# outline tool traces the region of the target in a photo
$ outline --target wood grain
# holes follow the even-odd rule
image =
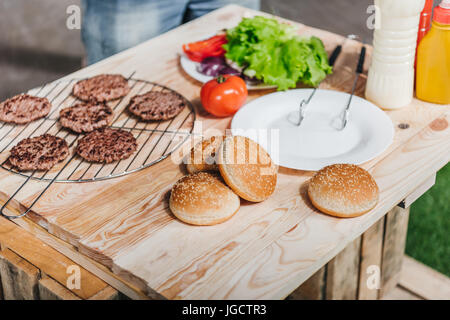
[[[399,285],[424,299],[431,300],[450,300],[450,279],[444,275],[417,261],[408,256],[404,256],[403,261],[401,274],[399,282]]]
[[[373,266],[377,267],[381,274],[381,267],[383,243],[384,219],[380,219],[362,235],[360,259],[359,281],[358,300],[373,300],[378,299],[379,289],[369,287],[367,283],[369,276],[373,275],[373,271],[369,272],[369,267]]]
[[[2,282],[1,277],[1,273],[0,275],[0,300],[3,300],[4,299],[3,290]]]
[[[25,258],[37,268],[43,271],[61,284],[66,285],[68,275],[67,270],[69,266],[76,265],[75,263],[44,243],[38,240],[31,234],[21,229],[13,223],[1,217],[0,222],[0,242],[6,247]],[[73,290],[75,294],[84,299],[86,299],[108,286],[107,284],[82,268],[80,269],[81,281],[81,288]]]
[[[18,268],[17,261],[19,261],[18,265],[29,265],[31,270],[39,270],[39,277],[38,290],[40,294],[40,299],[53,298],[67,299],[71,297],[76,297],[76,299],[90,299],[94,297],[109,299],[116,299],[119,292],[80,266],[81,285],[80,289],[67,289],[67,267],[77,265],[77,264],[69,259],[64,255],[44,243],[29,233],[13,223],[3,218],[0,218],[0,244],[4,252],[8,252],[9,264]],[[52,291],[55,296],[51,296]]]
[[[358,238],[353,241],[332,260],[327,265],[326,299],[331,300],[353,300],[357,299],[358,291],[359,265],[361,238]]]
[[[405,248],[409,213],[409,208],[405,209],[397,207],[387,214],[385,221],[385,228],[383,244],[383,249],[381,271],[381,290],[380,295],[382,296],[396,287],[400,278],[400,274],[402,266],[403,256]]]
[[[341,220],[319,214],[310,204],[304,192],[312,173],[285,169],[280,170],[277,188],[273,196],[263,203],[253,204],[243,203],[239,212],[234,218],[220,225],[205,228],[189,226],[175,219],[167,208],[167,194],[174,182],[185,173],[183,167],[169,159],[137,173],[108,181],[78,184],[54,184],[36,205],[28,218],[48,231],[54,238],[48,237],[38,231],[40,237],[90,270],[94,270],[109,282],[128,283],[137,290],[153,297],[160,295],[170,299],[209,298],[278,298],[286,296],[380,218],[417,186],[416,182],[424,175],[430,176],[449,160],[448,130],[434,121],[449,121],[443,116],[449,106],[436,106],[416,100],[403,110],[388,112],[396,129],[394,143],[383,154],[362,166],[371,170],[381,188],[380,204],[364,217]],[[229,127],[230,118],[216,119],[203,112],[198,99],[200,85],[182,72],[179,65],[178,56],[181,43],[207,37],[211,32],[236,25],[244,15],[253,15],[258,13],[236,6],[228,6],[66,77],[68,79],[104,73],[120,73],[127,75],[136,70],[135,77],[160,83],[178,91],[193,102],[204,130],[224,130]],[[334,75],[325,81],[324,87],[345,91],[350,90],[356,55],[360,47],[359,43],[350,41],[345,47],[342,56],[338,59]],[[301,34],[320,36],[329,52],[344,39],[334,34],[296,23]],[[0,202],[5,200],[24,179],[1,170],[0,175]],[[20,204],[29,205],[45,184],[32,181],[19,193],[12,206],[20,210]],[[92,259],[109,269],[115,277],[93,264]],[[358,94],[362,95],[365,79],[364,75],[358,87]],[[410,125],[408,130],[400,130],[396,125],[406,122]],[[250,93],[250,100],[271,91]],[[28,222],[22,220],[18,224],[29,228]],[[59,243],[55,238],[65,241],[69,246]]]
[[[382,300],[423,300],[422,298],[401,287],[395,287],[395,288],[391,290],[388,294],[382,297]]]
[[[418,186],[416,181],[435,172],[448,162],[450,146],[450,131],[448,127],[444,130],[435,130],[431,124],[407,143],[381,160],[375,168],[371,170],[382,192],[381,198],[385,199],[370,213],[358,218],[346,219],[335,219],[321,214],[313,213],[306,219],[284,234],[281,238],[258,254],[252,261],[241,267],[225,285],[217,290],[211,297],[235,299],[250,295],[259,299],[277,299],[285,297],[313,274],[344,248],[348,244],[382,217],[397,203]],[[448,121],[448,115],[441,118]],[[323,231],[327,229],[325,237]]]
[[[34,300],[39,299],[38,280],[40,276],[40,270],[10,250],[7,249],[0,252],[0,272],[2,280],[2,286],[4,298],[6,300]]]
[[[81,299],[65,287],[60,284],[52,279],[47,277],[43,277],[45,278],[40,279],[38,283],[39,293],[40,300],[79,300]]]
[[[108,286],[93,296],[88,299],[91,300],[119,300],[126,299],[126,297],[121,294],[120,293],[120,292],[110,286]]]
[[[83,266],[83,268],[94,274],[101,279],[130,298],[138,300],[157,299],[161,299],[161,296],[155,293],[145,292],[136,287],[114,274],[104,266],[97,262],[83,255],[79,254],[77,248],[58,238],[50,234],[43,228],[37,225],[32,221],[26,218],[15,220],[18,225],[32,234],[35,238],[40,240],[49,245],[49,246],[73,261],[78,264]]]
[[[328,264],[327,264],[316,272],[299,287],[289,295],[286,299],[293,300],[322,300],[326,299],[326,275]]]
[[[427,178],[424,182],[409,195],[398,205],[402,208],[408,208],[419,198],[426,192],[435,184],[436,178],[436,174],[431,175],[433,176]]]

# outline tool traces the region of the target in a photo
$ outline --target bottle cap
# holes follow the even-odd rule
[[[442,0],[441,4],[434,9],[433,21],[434,21],[441,24],[450,24],[450,0]]]

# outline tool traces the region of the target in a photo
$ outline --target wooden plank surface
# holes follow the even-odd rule
[[[0,272],[2,280],[2,286],[4,299],[9,300],[34,300],[39,299],[38,280],[40,276],[40,270],[10,250],[6,249],[1,251],[0,252]]]
[[[119,294],[121,293],[110,286],[108,286],[93,296],[88,299],[91,300],[119,300],[127,298],[121,294]]]
[[[0,276],[0,300],[3,300],[4,299],[3,290],[2,284],[1,273]]]
[[[381,267],[384,223],[384,219],[380,219],[362,235],[359,277],[359,281],[358,300],[373,300],[378,298],[379,286],[376,289],[376,283],[372,282],[368,286],[368,282],[372,279],[369,277],[374,277],[375,282],[379,282],[381,279]]]
[[[450,278],[436,271],[416,260],[404,254],[399,284],[394,289],[390,291],[381,298],[384,300],[450,300]]]
[[[318,214],[305,196],[305,188],[312,173],[281,168],[275,194],[263,203],[243,206],[234,218],[220,225],[205,228],[185,225],[173,217],[167,207],[167,193],[175,181],[185,173],[184,169],[168,159],[152,167],[131,175],[106,181],[80,184],[54,184],[39,201],[28,218],[52,234],[78,249],[80,253],[110,269],[116,276],[149,295],[161,294],[167,298],[229,298],[284,297],[310,276],[353,240],[366,230],[417,186],[415,182],[425,174],[431,175],[449,160],[448,118],[442,115],[448,110],[449,106],[436,106],[416,100],[406,109],[388,112],[396,129],[394,144],[380,156],[364,165],[376,178],[381,190],[380,203],[372,212],[360,218],[341,220]],[[198,99],[200,85],[184,74],[179,67],[178,54],[182,43],[206,37],[215,31],[236,25],[244,15],[251,15],[256,13],[236,6],[228,6],[76,73],[67,78],[84,77],[104,72],[128,75],[136,70],[135,77],[158,82],[178,91],[193,102],[204,129],[223,130],[229,126],[230,118],[218,120],[207,115],[201,108]],[[353,71],[360,44],[349,41],[337,62],[335,73],[326,80],[322,87],[345,91],[350,91],[353,78]],[[5,200],[24,179],[1,170],[0,175],[0,201]],[[343,40],[341,36],[297,24],[302,35],[314,34],[322,38],[329,52]],[[20,204],[29,205],[45,184],[33,182],[28,184],[17,197]],[[363,93],[365,79],[363,75],[358,86],[358,95]],[[294,262],[286,266],[280,254],[285,255]],[[406,130],[400,130],[397,125],[406,122],[411,126]],[[250,93],[249,100],[269,92]],[[21,207],[17,202],[13,202],[17,209]],[[259,275],[248,280],[255,272]]]
[[[429,177],[418,187],[398,205],[402,208],[408,208],[420,197],[426,192],[435,184],[436,178],[436,174],[433,174],[433,175]]]
[[[346,300],[350,299],[367,300],[374,300],[378,299],[381,283],[381,268],[383,248],[385,222],[385,218],[382,218],[358,238],[353,241],[327,264],[316,272],[299,287],[287,297],[287,299],[316,300],[328,299],[335,300]],[[400,237],[404,236],[404,230],[398,227],[394,230],[390,229],[390,235],[389,239],[393,237],[395,231],[400,232]],[[400,260],[403,258],[403,252],[398,252]],[[405,228],[408,222],[404,219]],[[396,208],[390,211],[397,212]]]
[[[12,282],[16,286],[22,286],[11,274],[8,270],[16,270],[23,269],[23,276],[27,275],[25,285],[27,290],[19,290],[23,296],[29,298],[32,296],[37,297],[37,291],[42,292],[44,295],[49,297],[49,289],[55,288],[55,298],[63,298],[73,295],[80,299],[88,299],[111,287],[106,283],[84,269],[80,267],[80,289],[73,288],[67,289],[68,268],[72,266],[79,266],[74,262],[59,252],[44,243],[12,222],[0,217],[0,244],[3,249],[0,253],[4,257],[1,263],[5,266],[2,270],[9,273],[4,275],[4,285],[10,287]],[[4,298],[10,298],[12,290],[17,287],[8,288],[8,293]],[[31,282],[33,285],[33,290],[29,288]],[[35,287],[38,283],[39,279],[39,288]],[[70,294],[65,294],[65,292],[70,292]],[[36,279],[31,281],[34,276]]]
[[[382,297],[382,300],[423,300],[422,298],[407,290],[399,286],[397,286],[389,292],[389,293]]]
[[[326,279],[327,265],[320,269],[315,273],[308,279],[298,288],[289,295],[286,299],[293,300],[321,300],[326,299]]]
[[[401,274],[399,282],[399,285],[424,299],[431,300],[450,300],[450,278],[415,260],[408,256],[404,256]]]
[[[408,223],[409,213],[409,208],[404,209],[396,207],[386,215],[382,257],[381,274],[382,275],[381,282],[381,297],[398,285],[405,249]]]
[[[402,254],[402,266],[399,278],[398,284],[381,297],[382,300],[450,300],[450,278],[436,271],[416,260],[408,256]],[[307,280],[303,284],[287,297],[287,299],[316,300],[326,299],[327,281],[326,282],[328,263]],[[363,287],[361,281],[362,269],[364,257],[361,255],[360,269],[360,282],[358,296],[358,300],[377,299],[378,295],[372,292],[378,293],[380,290],[369,290]],[[373,237],[379,230],[383,231],[384,223],[384,219],[382,219],[366,232],[362,237],[370,236],[370,245],[378,236]],[[339,288],[341,293],[348,289],[347,294],[351,294],[355,289],[351,286],[346,286],[343,288]],[[381,261],[381,246],[377,244],[376,248],[378,252],[375,257],[379,258],[378,263]],[[347,250],[355,244],[353,242],[334,259],[330,263],[334,261]],[[342,279],[338,277],[331,281],[333,286],[338,286],[338,283],[333,283],[333,281],[338,281]],[[349,262],[343,261],[343,267]],[[370,261],[376,261],[371,257]],[[362,238],[361,247],[364,241]]]
[[[336,219],[320,214],[310,214],[306,219],[284,234],[281,238],[258,254],[255,258],[237,271],[231,279],[212,296],[216,298],[235,298],[244,297],[249,294],[260,299],[267,298],[284,298],[337,254],[351,241],[361,235],[361,230],[366,230],[383,216],[397,203],[413,190],[418,177],[425,177],[436,171],[442,167],[444,161],[440,161],[432,154],[440,154],[448,158],[450,137],[450,131],[448,127],[443,130],[436,130],[436,124],[432,123],[420,133],[403,146],[380,161],[376,170],[371,170],[382,191],[381,197],[386,199],[386,203],[380,203],[375,210],[368,214],[357,218],[349,219]],[[405,171],[405,165],[412,159],[421,159],[409,169]],[[438,122],[450,120],[448,116]],[[391,192],[399,187],[398,192]],[[323,231],[327,229],[325,237]]]
[[[327,267],[326,292],[326,300],[353,300],[357,299],[358,293],[359,266],[360,258],[360,251],[361,239],[359,237],[350,243],[350,244],[328,263]]]
[[[125,295],[133,299],[141,300],[154,299],[161,299],[161,296],[150,295],[148,292],[146,293],[112,273],[112,271],[99,263],[83,255],[79,254],[77,248],[62,240],[50,234],[43,228],[26,218],[14,220],[18,225],[29,232],[36,238],[47,244],[55,250],[90,272],[96,276],[121,292]]]
[[[79,300],[81,299],[65,287],[60,284],[49,277],[46,277],[39,280],[38,284],[39,292],[39,296],[40,300]]]

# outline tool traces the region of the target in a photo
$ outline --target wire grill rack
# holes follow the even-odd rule
[[[58,81],[30,90],[29,94],[41,97],[46,97],[52,104],[52,109],[46,117],[25,125],[18,125],[6,123],[0,123],[0,167],[9,172],[25,177],[25,180],[4,204],[0,210],[0,214],[11,219],[25,216],[53,183],[74,183],[98,181],[119,177],[138,171],[155,164],[168,157],[184,143],[192,133],[196,116],[195,110],[190,102],[182,96],[187,106],[182,112],[172,119],[164,121],[141,121],[127,111],[127,106],[131,97],[150,91],[175,92],[167,87],[148,81],[133,78],[134,73],[127,78],[131,89],[128,95],[116,101],[112,101],[108,103],[114,111],[114,119],[109,127],[122,129],[132,133],[136,139],[138,144],[137,151],[128,158],[108,164],[90,163],[78,156],[74,150],[77,140],[82,136],[62,127],[58,122],[59,110],[81,102],[71,95],[72,85],[81,79],[75,79]],[[9,150],[20,141],[28,137],[38,136],[46,133],[54,135],[66,140],[69,146],[70,154],[68,158],[47,171],[32,171],[20,172],[11,167],[8,162]],[[27,209],[22,213],[16,216],[7,215],[3,212],[9,203],[31,179],[48,183]]]

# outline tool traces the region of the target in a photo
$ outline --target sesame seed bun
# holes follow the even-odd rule
[[[213,136],[208,139],[203,140],[195,145],[192,149],[187,159],[187,171],[190,173],[194,173],[202,171],[218,171],[218,167],[215,160],[216,154],[224,138],[223,136]]]
[[[207,172],[200,172],[188,175],[182,178],[173,186],[169,201],[169,206],[173,214],[180,220],[189,224],[198,225],[214,225],[225,221],[232,217],[238,210],[240,206],[240,199],[233,191],[224,184],[218,174]]]
[[[275,190],[277,179],[277,168],[272,161],[268,153],[257,143],[247,137],[239,136],[233,136],[225,139],[220,147],[217,159],[219,170],[227,185],[237,194],[244,199],[253,202],[259,202],[268,198]]]
[[[373,177],[365,170],[355,165],[347,164],[335,164],[323,168],[316,173],[311,180],[308,187],[308,194],[311,201],[314,206],[321,211],[327,214],[338,217],[354,217],[359,216],[369,211],[376,206],[379,198],[379,189]]]

